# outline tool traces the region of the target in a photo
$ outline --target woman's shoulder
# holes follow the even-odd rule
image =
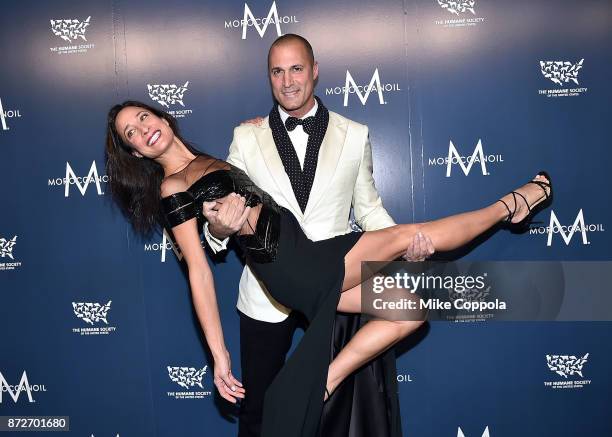
[[[168,197],[181,192],[185,192],[188,187],[187,182],[184,175],[179,174],[175,174],[167,177],[162,180],[160,188],[160,194],[162,198]]]

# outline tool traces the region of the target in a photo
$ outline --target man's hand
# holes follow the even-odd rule
[[[232,403],[236,403],[238,398],[242,400],[245,396],[245,390],[240,382],[233,375],[231,371],[231,363],[229,353],[226,351],[221,357],[217,357],[214,361],[214,383],[222,397]]]
[[[241,121],[241,125],[252,124],[252,125],[261,126],[262,123],[264,119],[263,117],[258,116],[254,118],[246,120],[242,122]]]
[[[209,223],[209,231],[215,238],[224,239],[240,230],[247,219],[251,208],[245,206],[245,198],[235,193],[230,193],[229,195],[216,201],[203,203],[203,214]]]
[[[407,261],[415,262],[424,260],[435,252],[433,244],[430,238],[419,231],[414,237],[411,244],[408,247],[404,256]]]

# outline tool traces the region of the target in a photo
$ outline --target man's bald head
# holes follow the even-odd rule
[[[299,43],[304,47],[306,51],[312,67],[314,64],[314,53],[311,44],[306,39],[299,35],[295,34],[286,34],[279,37],[274,41],[270,47],[268,55],[268,65],[270,62],[270,54],[274,48],[284,44],[291,43]]]

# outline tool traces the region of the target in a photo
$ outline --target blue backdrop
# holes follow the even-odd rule
[[[267,114],[273,103],[266,75],[266,50],[279,33],[298,33],[311,40],[320,68],[317,94],[330,109],[369,126],[374,156],[374,176],[386,208],[398,222],[423,221],[484,205],[544,168],[555,181],[555,203],[536,217],[543,222],[524,235],[496,232],[461,254],[469,260],[527,260],[610,261],[608,227],[612,214],[605,190],[612,157],[608,139],[612,88],[606,78],[612,68],[612,2],[601,0],[496,1],[492,0],[274,1],[104,1],[96,0],[41,2],[3,1],[0,17],[0,149],[2,164],[0,174],[0,415],[70,416],[70,436],[229,436],[237,434],[235,410],[214,392],[211,361],[192,307],[185,274],[169,240],[161,235],[146,241],[137,238],[106,195],[108,178],[104,169],[105,114],[112,105],[129,98],[147,102],[176,114],[185,137],[210,154],[225,158],[234,126],[244,119]],[[611,323],[577,322],[429,323],[397,348],[400,396],[404,433],[408,436],[529,436],[612,435],[607,402],[612,386],[609,370]],[[233,359],[235,373],[239,373],[238,320],[235,305],[241,264],[234,253],[216,261],[215,274],[226,340]]]

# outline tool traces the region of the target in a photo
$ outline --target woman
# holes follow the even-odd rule
[[[463,245],[502,220],[512,224],[527,223],[533,208],[551,197],[551,185],[544,173],[486,208],[426,223],[396,226],[379,231],[347,234],[315,243],[306,238],[293,215],[276,204],[272,198],[253,184],[244,172],[220,160],[198,153],[180,138],[174,118],[141,102],[125,102],[112,108],[108,114],[107,172],[110,177],[113,196],[137,231],[147,233],[162,225],[170,227],[187,263],[194,305],[214,360],[215,383],[221,395],[231,401],[244,397],[244,390],[231,373],[230,358],[225,346],[217,308],[212,275],[200,243],[202,202],[214,200],[220,203],[244,196],[248,207],[242,217],[243,225],[235,236],[253,270],[276,300],[288,307],[302,312],[309,319],[309,326],[300,343],[266,393],[262,436],[314,436],[316,432],[323,404],[348,375],[416,329],[423,320],[402,321],[378,318],[363,326],[330,364],[328,350],[335,312],[361,313],[361,261],[390,261],[403,254],[416,233],[421,231],[429,235],[437,251],[451,250]]]

